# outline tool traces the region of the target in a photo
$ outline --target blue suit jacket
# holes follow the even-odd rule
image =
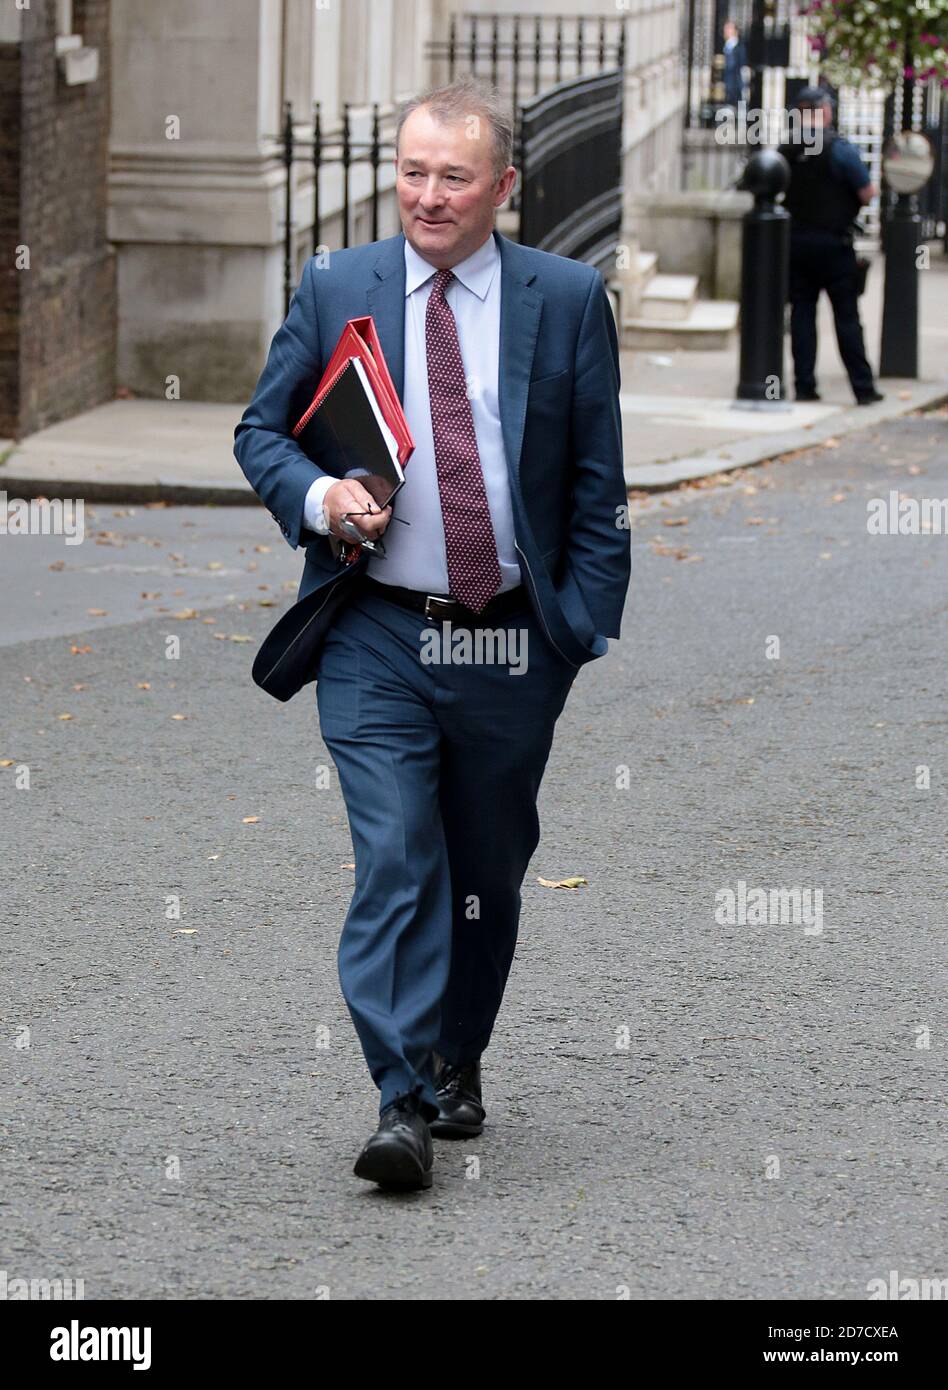
[[[501,256],[499,407],[510,483],[517,552],[532,604],[551,643],[576,667],[607,652],[606,637],[618,637],[630,570],[630,532],[624,521],[626,494],[623,472],[618,344],[614,318],[601,274],[589,265],[517,244],[494,230]],[[309,259],[285,321],[276,334],[252,400],[235,430],[235,454],[243,472],[293,548],[304,544],[307,556],[298,598],[355,585],[369,562],[365,551],[358,563],[341,569],[328,541],[303,527],[303,503],[310,484],[322,473],[291,438],[292,427],[306,409],[345,324],[351,318],[372,314],[398,397],[404,397],[405,234],[329,254],[326,269]],[[310,612],[328,623],[339,605],[310,600]]]

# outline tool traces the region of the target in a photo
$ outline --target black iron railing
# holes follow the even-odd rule
[[[526,244],[601,266],[612,257],[620,236],[622,205],[623,74],[616,71],[564,82],[522,106],[520,168],[522,184],[520,240]]]
[[[291,102],[286,102],[282,130],[279,136],[280,156],[286,172],[284,192],[284,314],[288,311],[296,280],[293,210],[294,181],[292,173],[294,165],[305,157],[312,166],[313,196],[312,253],[316,255],[324,246],[320,183],[321,170],[333,165],[342,166],[341,240],[343,249],[350,245],[353,205],[351,171],[361,165],[367,165],[371,171],[371,191],[368,199],[371,225],[371,240],[377,240],[379,232],[379,169],[395,157],[394,130],[386,137],[383,133],[383,122],[390,114],[384,116],[379,102],[371,103],[370,136],[363,141],[355,137],[351,103],[344,103],[341,125],[329,135],[324,131],[320,102],[314,103],[310,134],[303,136],[298,135]]]
[[[514,161],[522,175],[509,204],[517,212],[532,168],[544,184],[543,197],[552,197],[552,186],[542,171],[570,164],[569,139],[562,143],[552,165],[541,148],[548,137],[542,135],[544,112],[531,109],[531,148],[525,170],[521,126],[523,105],[567,79],[618,71],[620,90],[627,59],[626,14],[610,16],[522,15],[452,15],[446,39],[429,41],[425,52],[431,63],[447,64],[447,81],[466,71],[489,78],[514,114]],[[350,246],[355,213],[352,172],[363,165],[372,172],[367,201],[372,240],[379,239],[380,167],[391,162],[395,153],[395,111],[376,102],[366,109],[345,102],[340,123],[327,130],[317,101],[309,130],[302,130],[290,103],[285,103],[281,133],[275,137],[286,173],[284,195],[284,311],[288,310],[296,282],[296,230],[293,219],[294,167],[304,161],[311,165],[313,188],[312,254],[325,248],[321,180],[322,172],[335,165],[341,169],[341,247]],[[575,188],[577,177],[598,185],[597,196],[612,204],[614,197],[605,186],[611,180],[612,134],[601,150],[587,145],[588,163],[581,160],[570,177]],[[572,209],[573,217],[587,223],[592,216],[583,193]],[[539,235],[549,237],[552,225],[530,212]],[[558,206],[569,193],[569,185],[555,196]],[[357,138],[356,130],[369,125],[367,138]],[[602,235],[609,218],[600,210]],[[617,138],[621,141],[621,108]]]

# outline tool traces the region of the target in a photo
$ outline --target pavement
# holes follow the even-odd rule
[[[623,351],[621,357],[622,407],[626,481],[630,488],[660,492],[680,482],[742,467],[932,406],[948,396],[948,259],[934,246],[930,269],[920,271],[919,380],[882,380],[885,402],[857,409],[837,355],[829,305],[823,295],[820,310],[819,403],[782,402],[761,410],[736,409],[733,398],[738,378],[738,346],[715,352],[674,351],[669,353]],[[172,503],[255,504],[255,498],[233,458],[233,432],[245,403],[221,404],[119,398],[16,442],[0,440],[0,487],[11,497],[55,496],[139,503],[162,500]],[[861,304],[869,357],[876,361],[881,328],[883,263],[874,263]]]
[[[483,1064],[488,1127],[475,1143],[437,1141],[432,1192],[394,1197],[354,1179],[350,1167],[376,1120],[377,1101],[336,981],[335,947],[352,884],[352,847],[335,770],[319,735],[312,687],[283,707],[250,682],[252,652],[295,587],[300,564],[262,508],[93,507],[82,546],[54,536],[6,537],[0,548],[0,852],[5,867],[0,1015],[0,1267],[10,1277],[84,1278],[86,1298],[441,1300],[867,1299],[870,1280],[944,1278],[944,762],[945,536],[867,534],[867,501],[897,488],[912,496],[948,497],[948,410],[879,425],[786,459],[632,505],[633,573],[621,641],[580,672],[560,723],[539,800],[543,838],[525,879],[522,932],[503,1011]],[[739,883],[822,890],[824,929],[718,922],[716,896]],[[571,892],[539,884],[576,873],[589,883]]]

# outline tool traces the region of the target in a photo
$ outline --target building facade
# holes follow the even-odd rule
[[[117,388],[160,399],[173,383],[183,399],[238,402],[248,398],[284,309],[286,172],[280,138],[287,102],[292,103],[298,157],[291,166],[291,275],[313,250],[314,168],[303,139],[311,133],[313,102],[319,101],[323,137],[331,138],[348,103],[354,139],[369,139],[373,101],[389,131],[400,100],[447,78],[447,60],[431,51],[450,31],[468,34],[472,15],[509,33],[515,14],[526,29],[542,20],[545,40],[563,7],[545,0],[232,0],[20,0],[24,11],[2,8],[0,43],[5,121],[0,150],[0,212],[9,267],[13,247],[26,242],[34,252],[29,273],[5,271],[0,294],[0,355],[9,410],[0,432],[17,436],[107,399]],[[669,187],[677,180],[682,92],[679,0],[575,0],[564,20],[567,32],[582,22],[592,53],[599,20],[627,26],[624,161],[626,194]],[[344,192],[341,164],[326,164],[319,177],[320,242],[340,246]],[[372,169],[365,163],[349,171],[350,242],[370,240]],[[390,235],[399,228],[390,158],[378,168],[378,236]],[[69,85],[65,65],[82,66],[61,43],[64,36],[85,54],[85,80]],[[538,75],[543,86],[554,81],[552,59],[544,58]],[[472,70],[468,52],[458,53],[455,72]],[[472,69],[490,76],[490,60],[477,58]]]

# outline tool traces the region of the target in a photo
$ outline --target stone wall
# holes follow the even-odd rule
[[[3,270],[0,276],[0,435],[20,437],[113,397],[115,384],[116,276],[114,254],[107,240],[107,175],[109,112],[109,0],[74,2],[72,28],[98,56],[98,76],[69,86],[63,62],[57,57],[55,0],[35,0],[28,10],[14,12],[9,5],[0,32],[0,113],[0,225],[3,235]],[[29,268],[16,269],[16,247],[28,248]]]

